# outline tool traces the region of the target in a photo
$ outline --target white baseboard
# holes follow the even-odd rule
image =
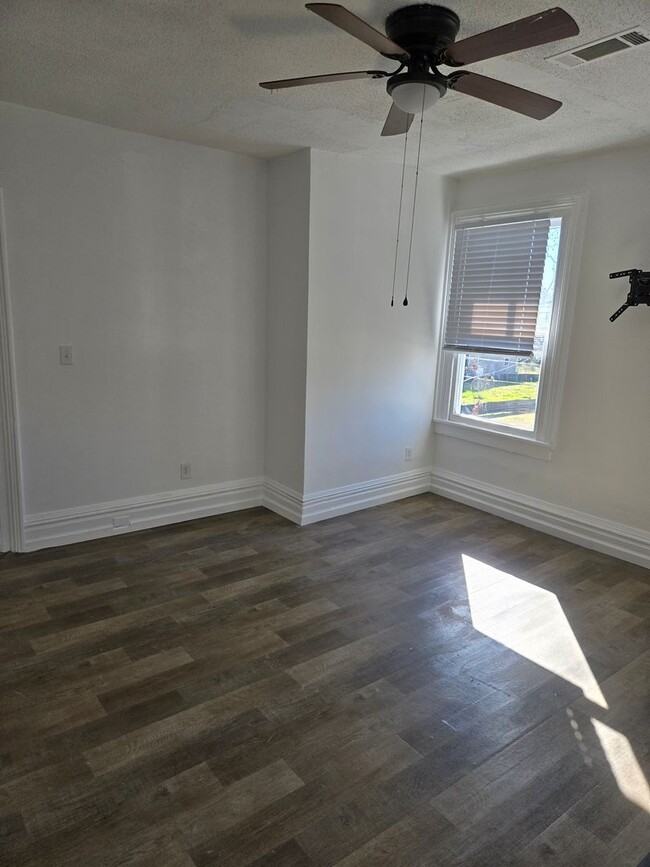
[[[122,533],[170,524],[253,507],[261,505],[264,486],[264,478],[253,478],[192,488],[182,491],[177,491],[31,515],[25,518],[23,550],[30,551],[115,535]],[[129,521],[125,526],[114,527],[114,518],[119,523]]]
[[[30,551],[115,535],[254,507],[261,505],[299,525],[304,525],[429,491],[595,550],[650,568],[650,533],[588,514],[556,505],[452,473],[422,469],[314,493],[304,496],[273,480],[259,477],[165,493],[27,516],[23,531],[23,550]]]
[[[253,507],[261,505],[299,525],[303,525],[416,494],[429,491],[429,470],[420,470],[321,492],[303,497],[297,492],[271,479],[254,478],[117,501],[30,515],[25,519],[23,551],[31,551],[125,533]]]
[[[305,525],[339,515],[345,514],[429,491],[430,487],[430,470],[420,469],[382,478],[305,495],[302,499],[301,525]]]
[[[271,511],[299,525],[302,525],[302,496],[297,492],[271,479],[266,478],[261,503],[265,507]]]
[[[552,504],[536,498],[526,496],[453,473],[432,470],[430,490],[437,494],[452,499],[583,546],[645,567],[650,569],[650,532],[620,524],[583,512]]]

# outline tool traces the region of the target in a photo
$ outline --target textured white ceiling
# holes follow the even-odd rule
[[[114,126],[267,158],[307,146],[333,151],[363,153],[387,160],[401,160],[402,138],[380,138],[380,129],[391,102],[381,81],[359,81],[272,92],[258,88],[259,80],[378,67],[392,70],[395,65],[306,10],[298,0],[36,0],[4,0],[0,6],[0,99]],[[540,123],[463,95],[450,93],[424,117],[423,162],[441,173],[453,173],[519,160],[597,149],[650,137],[650,46],[632,49],[575,69],[561,69],[544,59],[551,54],[633,26],[650,28],[650,0],[567,0],[561,4],[579,22],[580,36],[471,66],[476,70],[564,101],[563,109]],[[462,22],[458,39],[550,7],[553,0],[449,0]],[[390,0],[343,0],[350,9],[381,29],[387,13],[404,4]]]

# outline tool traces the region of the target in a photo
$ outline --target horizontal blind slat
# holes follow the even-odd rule
[[[546,256],[550,219],[544,218],[456,228],[451,266],[450,284],[444,344],[444,348],[468,351],[475,349],[522,355],[532,355]]]

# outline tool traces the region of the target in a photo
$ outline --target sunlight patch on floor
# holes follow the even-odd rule
[[[624,796],[633,803],[650,813],[650,787],[633,751],[628,739],[621,733],[611,728],[593,717],[591,720],[619,789]]]
[[[605,709],[608,705],[555,594],[463,554],[462,558],[473,627],[536,664],[561,677],[580,688],[586,698]]]

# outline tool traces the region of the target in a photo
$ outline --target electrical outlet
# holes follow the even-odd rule
[[[181,480],[186,480],[191,478],[191,463],[187,462],[180,465],[180,476]]]
[[[73,365],[73,347],[70,345],[59,345],[60,365]]]
[[[412,460],[412,448],[410,447],[406,447],[405,450],[404,458],[405,462],[408,462]]]

